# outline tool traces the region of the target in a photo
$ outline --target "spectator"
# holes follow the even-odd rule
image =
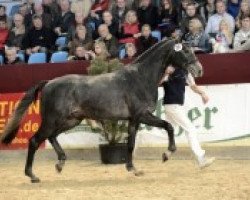
[[[86,32],[86,27],[83,25],[78,25],[76,28],[76,33],[72,40],[71,42],[70,40],[68,47],[69,45],[69,51],[70,55],[74,55],[73,54],[75,51],[76,45],[77,47],[80,43],[86,50],[91,50],[92,48],[93,43],[92,38],[88,37],[87,33]]]
[[[134,9],[134,10],[138,7],[135,7],[135,2],[139,0],[126,0],[125,2],[125,6],[129,9],[128,10]],[[116,5],[116,0],[111,0],[110,2],[109,9],[112,10]]]
[[[145,24],[149,24],[153,31],[154,30],[157,28],[157,27],[159,19],[158,12],[158,11],[157,7],[153,6],[151,0],[141,0],[139,8],[137,10],[137,14],[140,25],[141,26],[143,26]]]
[[[32,26],[32,17],[34,14],[39,15],[43,18],[42,19],[44,27],[48,28],[49,29],[54,26],[52,22],[52,15],[44,12],[44,10],[43,6],[41,2],[35,2],[33,8],[34,8],[34,12],[30,13],[28,13],[25,17],[25,24],[28,31]]]
[[[235,26],[235,22],[232,16],[226,12],[226,6],[224,2],[225,1],[219,0],[216,3],[216,14],[215,14],[210,17],[209,17],[207,25],[205,31],[208,34],[214,36],[219,30],[219,26],[220,22],[222,19],[226,20],[229,24],[231,31],[234,32]]]
[[[187,34],[185,34],[183,40],[186,42],[184,43],[188,43],[190,47],[192,47],[195,52],[209,52],[211,49],[209,42],[209,38],[208,35],[205,34],[203,26],[198,18],[194,18],[193,19],[189,21],[189,29]]]
[[[203,18],[197,13],[197,9],[195,3],[189,3],[186,8],[186,15],[182,20],[180,24],[180,28],[183,35],[185,35],[188,31],[189,21],[195,18],[199,19],[200,21],[204,28],[205,26],[205,22]]]
[[[150,25],[146,24],[142,26],[142,35],[138,38],[137,47],[138,52],[139,56],[141,54],[148,49],[158,42],[158,39],[152,36],[151,33],[151,29]]]
[[[103,41],[97,40],[96,40],[94,44],[94,51],[89,53],[91,54],[91,55],[94,59],[97,58],[98,58],[106,60],[109,58],[110,58],[110,54],[109,53],[105,43]]]
[[[140,30],[139,28],[139,24],[137,19],[136,12],[132,10],[131,10],[127,12],[125,17],[125,21],[122,25],[121,31],[119,35],[119,43],[122,44],[129,43],[133,43],[135,44],[137,40],[137,38],[141,36]]]
[[[58,36],[63,35],[67,35],[68,31],[69,28],[72,23],[74,23],[75,17],[73,13],[71,12],[70,8],[70,4],[69,0],[60,0],[60,7],[61,11],[59,16],[55,23],[56,24],[55,27],[54,31]]]
[[[20,5],[19,8],[18,13],[22,15],[24,18],[25,20],[25,17],[28,13],[28,8],[26,3],[24,3]],[[27,28],[26,24],[25,25]]]
[[[178,16],[178,22],[179,24],[182,20],[182,19],[186,17],[186,8],[188,4],[194,2],[191,0],[181,0],[181,3],[177,10]]]
[[[0,4],[0,17],[6,18],[6,22],[8,18],[6,12],[6,7],[5,6]]]
[[[29,32],[24,36],[23,43],[23,49],[25,49],[27,55],[38,52],[48,52],[51,48],[54,43],[53,39],[54,37],[54,35],[52,31],[43,26],[42,20],[41,16],[37,15],[34,15],[32,18],[32,22],[33,26]]]
[[[209,17],[216,13],[215,6],[215,0],[206,0],[206,3],[202,6],[200,6],[200,13],[203,18],[205,21],[206,22],[207,22]]]
[[[107,24],[110,33],[117,38],[118,36],[119,25],[118,22],[114,20],[112,15],[110,11],[104,11],[102,15],[102,19],[104,24]]]
[[[92,6],[91,7],[89,15],[89,19],[91,23],[95,24],[95,29],[97,29],[102,22],[102,13],[106,10],[108,9],[109,4],[109,0],[95,0]]]
[[[237,32],[236,33],[234,39],[233,48],[235,52],[249,51],[250,49],[250,15],[243,15],[240,20],[241,26],[240,30]]]
[[[82,44],[78,44],[75,48],[75,50],[73,56],[69,57],[68,61],[69,60],[75,60],[73,61],[80,60],[91,60],[93,59],[92,55],[94,54],[88,52]]]
[[[250,2],[247,0],[243,0],[240,5],[240,9],[238,15],[235,20],[236,20],[236,29],[239,30],[240,28],[241,20],[240,20],[243,15],[250,15]]]
[[[100,38],[99,36],[98,40],[104,42],[109,53],[112,59],[113,58],[118,57],[118,43],[117,38],[116,38],[110,33],[107,25],[105,24],[103,24],[98,27],[98,31]]]
[[[27,9],[27,13],[33,13],[34,11],[34,1],[36,0],[25,0],[25,2]]]
[[[9,32],[9,35],[6,44],[9,47],[16,47],[14,48],[18,51],[22,49],[22,42],[25,35],[26,31],[24,23],[24,18],[21,14],[17,13],[16,13],[13,18],[13,26]]]
[[[86,37],[88,38],[92,38],[92,31],[91,26],[90,28],[86,22],[85,24],[85,18],[82,12],[76,12],[75,14],[75,18],[74,23],[70,25],[68,32],[68,41],[71,41],[72,40],[76,33],[76,27],[82,25],[80,26],[85,26],[86,30]]]
[[[125,46],[125,59],[133,59],[137,57],[137,51],[136,46],[132,43],[126,43]]]
[[[58,19],[60,11],[60,8],[57,2],[55,1],[57,0],[42,0],[43,8],[44,8],[44,12],[49,14],[50,15],[51,15],[53,26],[54,24],[56,19]]]
[[[111,9],[111,13],[113,17],[113,19],[117,22],[119,27],[118,32],[120,32],[121,27],[125,20],[125,16],[128,11],[128,8],[126,6],[126,1],[124,0],[115,0],[115,7],[114,5]]]
[[[4,54],[4,49],[8,38],[9,32],[7,25],[7,21],[6,17],[2,16],[0,18],[0,54]]]
[[[232,44],[233,36],[233,32],[232,32],[229,24],[226,20],[222,19],[219,24],[219,30],[212,41],[213,49],[213,53],[224,53],[228,52],[230,47]]]
[[[178,14],[177,16],[177,11],[173,5],[171,0],[161,0],[161,4],[159,10],[159,22],[158,26],[161,32],[161,35],[164,37],[170,37],[174,29],[177,25],[178,24],[177,20]]]
[[[227,5],[227,10],[230,15],[233,16],[234,20],[236,18],[239,12],[241,0],[228,0]]]
[[[93,0],[74,0],[72,1],[71,2],[71,10],[73,13],[77,13],[81,12],[83,15],[85,19],[88,15],[89,15],[91,7],[92,6]]]
[[[18,64],[22,64],[25,62],[21,60],[17,55],[17,51],[16,49],[12,47],[9,47],[5,49],[5,64],[11,64],[9,65]]]

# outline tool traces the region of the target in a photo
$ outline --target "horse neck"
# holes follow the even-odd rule
[[[162,75],[163,71],[167,64],[167,59],[170,54],[169,48],[165,47],[165,45],[158,45],[161,47],[156,47],[148,51],[139,58],[136,62],[138,65],[138,71],[145,83],[144,83],[149,89],[153,91],[154,90],[158,87],[159,82],[162,77]]]

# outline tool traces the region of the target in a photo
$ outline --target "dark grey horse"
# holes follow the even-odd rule
[[[122,69],[111,73],[95,76],[73,75],[68,75],[51,80],[41,82],[28,90],[8,122],[2,135],[1,142],[7,144],[11,142],[17,134],[21,121],[29,105],[37,98],[37,94],[41,91],[41,116],[42,120],[40,128],[32,137],[29,141],[28,154],[25,169],[25,174],[30,177],[32,182],[39,182],[39,178],[34,175],[32,171],[33,160],[36,151],[41,143],[48,139],[58,156],[59,161],[56,165],[56,169],[60,172],[66,160],[66,155],[57,140],[57,136],[61,133],[76,126],[85,118],[89,118],[97,120],[111,119],[114,120],[128,120],[128,153],[126,166],[127,170],[137,173],[132,161],[132,153],[134,148],[136,133],[140,123],[163,128],[168,132],[169,140],[169,144],[168,149],[172,152],[176,150],[172,126],[167,122],[158,118],[152,114],[155,109],[158,95],[158,84],[166,68],[169,64],[189,70],[195,76],[201,76],[202,72],[202,66],[193,53],[189,48],[172,40],[163,40],[151,48],[139,57],[133,62]]]

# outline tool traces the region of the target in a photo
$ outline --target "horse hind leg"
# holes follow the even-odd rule
[[[135,145],[136,134],[139,127],[139,123],[130,121],[128,127],[128,140],[127,147],[128,145],[127,155],[126,168],[129,172],[133,172],[135,176],[140,176],[144,174],[143,171],[140,171],[135,168],[133,162],[133,153]]]
[[[65,164],[66,159],[66,155],[64,151],[58,142],[56,137],[61,133],[64,131],[68,130],[80,124],[82,120],[82,118],[81,117],[77,118],[76,116],[72,117],[72,116],[69,118],[61,121],[61,124],[60,129],[57,130],[57,134],[52,135],[49,137],[49,141],[57,154],[58,158],[58,162],[55,166],[56,169],[59,174],[62,171],[63,167]]]
[[[32,169],[34,158],[34,156],[41,143],[45,141],[47,139],[47,135],[44,134],[47,132],[43,131],[42,130],[41,126],[38,131],[37,131],[35,135],[33,135],[29,141],[28,152],[25,168],[25,175],[31,178],[31,182],[34,183],[40,182],[40,179],[34,175]]]
[[[59,174],[62,171],[63,167],[65,164],[66,159],[66,155],[65,153],[58,142],[56,136],[51,136],[50,138],[49,136],[49,141],[57,154],[58,158],[58,162],[55,166],[56,169]]]

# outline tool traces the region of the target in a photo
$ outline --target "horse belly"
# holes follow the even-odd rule
[[[127,104],[126,104],[124,99],[120,98],[116,98],[109,96],[109,98],[108,99],[106,95],[103,99],[101,95],[100,95],[98,99],[93,98],[88,101],[83,102],[82,106],[81,106],[84,111],[86,116],[99,119],[127,119],[131,116],[130,115]]]

